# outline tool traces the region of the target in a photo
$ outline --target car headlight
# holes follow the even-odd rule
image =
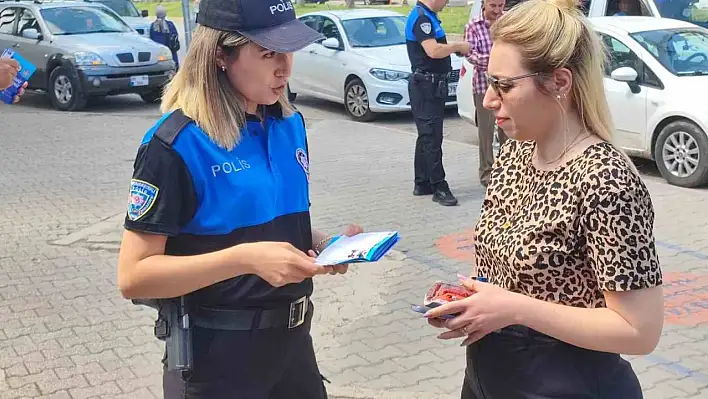
[[[158,60],[159,62],[170,61],[172,60],[172,54],[170,50],[166,47],[162,45],[158,53]]]
[[[409,78],[410,73],[391,70],[374,68],[369,71],[371,75],[381,80],[391,81],[404,80]]]
[[[98,55],[94,53],[88,52],[75,52],[74,57],[76,65],[83,66],[98,66],[106,64],[104,60]]]

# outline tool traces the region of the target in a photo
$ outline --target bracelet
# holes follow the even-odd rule
[[[330,235],[321,240],[315,247],[314,249],[317,254],[321,253],[322,249],[320,249],[326,242],[330,241],[335,237]]]

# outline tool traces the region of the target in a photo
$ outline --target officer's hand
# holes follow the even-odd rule
[[[3,90],[11,86],[15,77],[20,69],[20,65],[16,60],[3,58],[4,59],[0,59],[0,90]]]
[[[349,264],[347,263],[337,265],[325,266],[325,267],[329,274],[333,275],[342,274],[346,274],[348,270]],[[360,226],[356,224],[349,224],[345,230],[342,235],[351,237],[364,232],[364,229]],[[316,258],[317,254],[315,251],[311,250],[308,253],[311,257]]]
[[[20,97],[25,93],[25,90],[28,86],[28,82],[25,82],[20,88],[15,96],[13,101],[14,103],[18,103],[20,101]]]
[[[249,258],[246,262],[253,267],[254,273],[275,287],[280,287],[288,284],[301,282],[316,275],[328,273],[327,269],[314,263],[315,259],[309,256],[288,243],[280,242],[258,242],[249,244]]]
[[[471,44],[467,42],[459,42],[458,45],[458,52],[462,54],[462,56],[467,56],[471,51]]]

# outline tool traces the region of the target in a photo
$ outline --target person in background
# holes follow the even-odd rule
[[[642,389],[631,364],[620,356],[650,354],[659,343],[664,321],[662,275],[653,232],[655,215],[649,191],[628,156],[612,143],[613,125],[603,86],[605,50],[600,38],[573,0],[529,0],[506,12],[491,28],[493,44],[488,67],[488,88],[483,106],[491,111],[510,139],[503,145],[491,173],[490,182],[476,229],[475,277],[486,277],[488,282],[460,277],[472,296],[428,311],[429,323],[444,330],[439,339],[462,338],[468,354],[461,398],[465,399],[600,398],[642,399]],[[449,321],[440,317],[450,314],[458,315]]]
[[[177,29],[173,22],[166,19],[167,14],[166,9],[161,5],[156,6],[156,20],[151,24],[150,35],[151,40],[166,46],[171,50],[173,59],[178,70],[179,68],[178,49],[180,49],[179,34]]]
[[[474,67],[474,74],[472,78],[474,103],[476,109],[479,143],[479,178],[482,185],[486,187],[489,183],[489,177],[494,159],[493,142],[493,136],[495,128],[495,123],[493,112],[484,108],[482,104],[487,87],[485,76],[492,46],[490,35],[490,26],[502,15],[506,0],[484,0],[480,15],[469,21],[465,28],[465,39],[470,45],[471,51],[466,57]],[[502,128],[498,127],[497,132],[500,146],[507,140]]]
[[[455,206],[458,202],[450,190],[443,165],[443,153],[442,148],[445,106],[448,95],[449,74],[452,70],[450,57],[452,53],[465,54],[469,53],[469,43],[463,42],[447,43],[446,33],[437,14],[447,5],[447,0],[419,0],[409,13],[405,28],[406,45],[412,73],[408,85],[411,108],[417,128],[418,136],[415,147],[414,160],[414,196],[432,195],[432,200],[443,206]]]
[[[8,58],[2,58],[0,61],[0,90],[4,90],[12,86],[15,77],[20,69],[20,65],[16,60]],[[19,102],[20,98],[24,93],[28,83],[26,81],[23,86],[19,90],[17,94],[14,99],[14,103]]]
[[[631,16],[629,15],[636,16],[641,15],[639,9],[639,5],[637,0],[619,0],[618,5],[619,11],[613,15],[616,16]]]

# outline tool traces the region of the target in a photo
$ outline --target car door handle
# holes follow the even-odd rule
[[[308,52],[311,54],[317,54],[317,51],[313,49]]]
[[[17,48],[21,47],[20,46],[20,44],[18,43],[14,43],[12,46],[12,47]]]

